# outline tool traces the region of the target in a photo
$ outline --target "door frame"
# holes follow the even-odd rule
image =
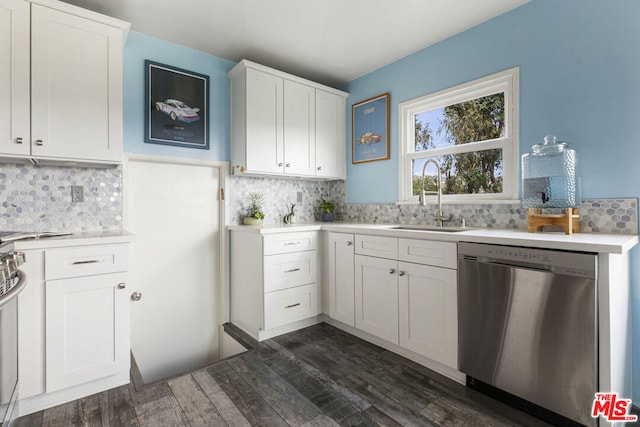
[[[219,258],[220,304],[220,324],[229,323],[229,305],[228,256],[228,245],[227,220],[226,213],[228,209],[228,198],[225,193],[228,182],[229,162],[178,157],[131,153],[125,153],[123,164],[123,228],[126,230],[130,222],[130,214],[128,207],[131,194],[128,190],[130,181],[129,164],[133,162],[188,166],[190,165],[218,169],[218,176],[220,187],[218,191],[220,227],[219,239],[220,251]]]

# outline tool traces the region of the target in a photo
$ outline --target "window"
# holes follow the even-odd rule
[[[443,201],[456,201],[469,203],[516,199],[518,190],[519,153],[518,146],[518,68],[514,68],[484,78],[399,104],[400,182],[399,194],[401,202],[417,202],[421,187],[423,167],[427,159],[432,158],[439,163],[441,171]],[[426,167],[424,185],[426,196],[434,197],[437,191],[435,166],[430,164]]]

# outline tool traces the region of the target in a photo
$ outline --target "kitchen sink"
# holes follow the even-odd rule
[[[421,231],[427,231],[434,232],[432,231],[441,232],[460,232],[470,230],[470,228],[464,227],[454,227],[448,226],[440,227],[433,225],[400,225],[392,227],[394,229],[406,230]]]

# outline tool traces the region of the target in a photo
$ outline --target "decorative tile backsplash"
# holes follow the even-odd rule
[[[123,209],[122,204],[122,167],[96,168],[46,166],[35,166],[28,164],[13,164],[1,163],[0,168],[0,200],[1,206],[0,231],[92,231],[118,229],[122,228]],[[84,202],[71,203],[71,185],[79,185],[84,187]]]
[[[346,211],[345,203],[346,197],[344,181],[310,181],[263,177],[229,176],[226,193],[229,200],[229,210],[227,214],[229,219],[229,224],[241,224],[248,207],[247,197],[249,193],[258,192],[264,196],[263,210],[265,214],[264,224],[277,224],[283,222],[283,218],[289,211],[291,204],[295,204],[295,223],[306,223],[320,220],[319,204],[322,196],[336,205],[336,213],[338,214]],[[298,193],[301,193],[301,202],[298,202]]]
[[[229,196],[229,224],[240,224],[248,206],[246,197],[251,192],[261,192],[264,196],[265,225],[282,223],[282,219],[291,204],[296,203],[296,222],[302,223],[320,220],[319,205],[320,197],[324,197],[336,204],[336,220],[347,222],[419,224],[434,224],[435,206],[424,207],[414,204],[381,203],[377,204],[345,204],[346,194],[344,181],[316,181],[230,176],[227,192]],[[625,199],[607,199],[583,200],[580,206],[581,232],[598,232],[614,234],[638,234],[638,201],[635,197]],[[458,225],[463,218],[467,227],[478,228],[512,229],[527,230],[527,209],[518,204],[446,204],[442,207],[446,215],[452,215],[452,224]],[[302,203],[295,202],[298,192],[302,193]]]
[[[35,166],[27,164],[0,164],[0,231],[84,231],[113,230],[122,228],[123,207],[122,200],[122,167],[94,168],[46,166]],[[345,181],[310,181],[263,177],[229,176],[226,192],[229,201],[228,224],[240,224],[248,206],[247,195],[251,192],[261,192],[264,196],[265,224],[280,224],[291,205],[295,203],[295,223],[306,223],[320,220],[319,200],[322,196],[336,204],[336,220],[348,222],[422,224],[434,224],[435,206],[422,207],[416,204],[381,203],[377,204],[346,204]],[[638,234],[638,200],[634,198],[585,200],[581,204],[581,231],[617,234]],[[456,225],[464,218],[468,227],[527,230],[527,211],[518,204],[445,204],[443,209]],[[71,185],[84,185],[84,202],[71,203]],[[302,202],[297,202],[299,194]]]

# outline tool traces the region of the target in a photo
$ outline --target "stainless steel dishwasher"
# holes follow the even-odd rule
[[[553,421],[556,414],[584,425],[595,425],[597,420],[591,418],[591,407],[597,387],[597,262],[595,254],[558,251],[472,243],[458,243],[458,268],[459,370],[467,375],[467,385],[507,400],[553,422],[563,424],[562,419]]]

